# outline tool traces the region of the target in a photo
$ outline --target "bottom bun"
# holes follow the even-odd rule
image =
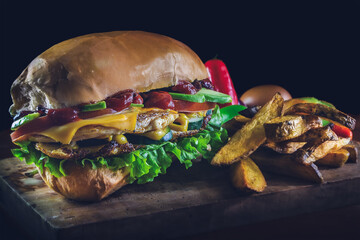
[[[39,173],[46,184],[55,191],[70,199],[81,201],[99,201],[108,196],[122,187],[127,184],[127,178],[129,174],[126,168],[115,171],[113,171],[105,167],[92,170],[91,165],[85,165],[84,167],[72,161],[66,161],[63,167],[67,176],[58,178],[52,175],[48,169],[45,166],[42,174],[38,168]]]

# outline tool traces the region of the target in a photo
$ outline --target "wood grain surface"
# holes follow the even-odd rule
[[[126,186],[108,198],[98,203],[81,203],[65,199],[47,187],[42,181],[38,174],[30,178],[26,175],[35,169],[13,158],[0,159],[0,204],[5,209],[11,209],[11,215],[19,221],[26,231],[31,232],[35,239],[77,239],[85,237],[89,239],[116,239],[120,236],[127,239],[152,238],[167,238],[182,237],[209,231],[274,219],[360,203],[360,164],[348,163],[343,167],[338,169],[320,169],[326,182],[322,184],[313,184],[292,178],[266,174],[268,186],[264,192],[259,194],[246,194],[236,191],[231,185],[227,167],[220,168],[211,166],[204,161],[196,164],[189,170],[185,170],[182,165],[175,165],[170,168],[167,175],[158,177],[154,182],[142,185],[135,184]]]

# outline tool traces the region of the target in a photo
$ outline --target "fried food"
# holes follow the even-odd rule
[[[248,157],[252,153],[261,145],[265,142],[266,139],[264,127],[264,123],[272,119],[281,115],[284,101],[280,94],[276,94],[273,98],[260,109],[251,120],[244,125],[241,129],[237,131],[226,145],[216,154],[212,160],[211,165],[221,165],[226,164],[228,165],[240,160]]]
[[[310,129],[317,128],[322,126],[322,122],[320,118],[316,116],[312,115],[289,115],[285,116],[281,116],[273,119],[269,121],[264,124],[265,132],[266,136],[269,141],[275,142],[279,142],[288,140],[297,137],[301,135]]]
[[[316,164],[331,167],[340,167],[344,165],[349,158],[350,154],[346,149],[342,148],[343,149],[336,150],[329,153],[324,157],[316,161]]]
[[[311,130],[301,136],[306,135],[304,140],[307,140],[307,143],[301,148],[292,154],[292,158],[297,161],[301,163],[309,165],[315,161],[320,158],[315,158],[313,154],[324,142],[329,142],[338,140],[338,136],[331,130],[330,126],[324,126],[326,127],[316,128]]]
[[[276,152],[284,154],[291,154],[295,152],[299,149],[303,147],[306,143],[307,142],[298,142],[288,141],[284,141],[282,142],[266,142],[264,145],[264,146],[269,148]]]
[[[326,156],[329,152],[335,151],[342,148],[344,146],[349,143],[350,139],[346,138],[339,138],[338,140],[334,141],[331,140],[323,142],[323,143],[316,147],[316,148],[313,152],[306,160],[305,164],[310,164],[308,163],[316,162],[317,160],[322,158]]]
[[[356,120],[350,116],[336,109],[322,104],[310,103],[299,103],[292,106],[286,110],[284,115],[290,115],[302,113],[319,116],[319,117],[323,117],[341,124],[351,129],[352,130],[355,128]]]
[[[267,185],[266,181],[259,167],[255,164],[251,158],[245,158],[231,165],[231,171],[230,173],[232,182],[234,187],[241,190],[245,191],[256,192],[263,192]]]
[[[260,148],[252,154],[251,157],[253,160],[259,167],[263,171],[267,171],[273,173],[294,177],[316,183],[323,183],[324,181],[322,175],[315,164],[313,163],[306,165],[294,160],[291,155],[285,154],[280,154],[275,152],[270,149]]]
[[[343,149],[346,149],[349,153],[350,154],[349,157],[348,162],[355,163],[358,161],[358,151],[357,147],[356,147],[352,144],[348,144],[344,146]]]

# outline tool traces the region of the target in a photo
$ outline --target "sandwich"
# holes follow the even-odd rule
[[[221,147],[227,143],[227,131],[221,127],[221,115],[218,105],[233,101],[230,96],[214,91],[206,69],[200,58],[186,45],[169,37],[157,34],[139,31],[116,31],[85,35],[64,41],[51,47],[33,60],[13,83],[10,90],[13,103],[9,110],[13,120],[11,138],[18,148],[12,149],[13,155],[28,164],[34,164],[45,183],[55,191],[70,199],[82,201],[98,201],[108,196],[127,184],[152,182],[159,174],[164,174],[175,160],[187,168],[191,167],[194,161],[202,158],[210,160]]]

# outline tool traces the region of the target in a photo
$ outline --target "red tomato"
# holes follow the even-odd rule
[[[161,91],[157,91],[159,92],[151,92],[148,94],[145,102],[144,105],[146,108],[150,108],[155,107],[153,108],[168,109],[174,109],[174,101],[176,100],[173,100],[171,95],[167,92]]]
[[[207,102],[201,103],[191,102],[180,100],[173,100],[175,105],[175,110],[179,112],[193,112],[204,111],[215,108],[216,104],[217,103]]]

